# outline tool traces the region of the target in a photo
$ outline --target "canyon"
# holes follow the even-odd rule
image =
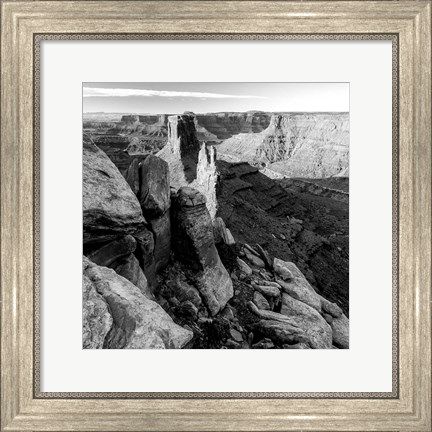
[[[269,113],[254,111],[243,113],[211,113],[194,115],[197,140],[213,146],[217,149],[217,158],[231,162],[246,162],[257,167],[266,175],[272,178],[306,178],[349,177],[349,113]],[[117,115],[118,121],[112,121],[117,117],[109,117],[109,122],[103,117],[92,116],[84,118],[84,131],[89,134],[97,145],[104,149],[112,160],[123,168],[128,164],[132,156],[151,153],[156,154],[168,144],[168,114],[159,115]],[[100,118],[100,122],[95,121]]]
[[[199,348],[236,349],[349,349],[348,204],[342,193],[347,187],[346,114],[338,120],[311,116],[302,120],[283,114],[252,112],[199,115],[192,114],[151,116],[127,114],[101,118],[84,118],[83,159],[83,347],[87,349]],[[229,140],[238,139],[231,149],[233,155],[238,155],[246,137],[253,137],[255,150],[246,154],[252,159],[231,161],[218,156]],[[273,179],[263,173],[262,168],[273,169],[275,163],[289,162],[290,170],[300,170],[301,160],[306,167],[298,179]],[[291,129],[301,136],[299,147],[292,146]],[[312,183],[306,174],[332,178],[326,182],[316,178]],[[328,138],[321,153],[318,142],[323,135]],[[313,163],[303,149],[308,146]]]

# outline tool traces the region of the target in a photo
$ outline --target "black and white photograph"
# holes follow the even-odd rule
[[[349,349],[349,167],[350,143],[349,83],[294,82],[86,82],[82,84],[83,119],[82,187],[83,225],[82,345],[84,349]]]

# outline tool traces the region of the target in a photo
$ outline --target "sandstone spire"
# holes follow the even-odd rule
[[[189,186],[198,190],[206,197],[206,205],[213,220],[217,211],[216,193],[217,170],[216,169],[216,152],[213,146],[208,146],[204,143],[200,143],[196,134],[196,129],[195,114],[188,114],[168,116],[168,140],[167,145],[156,155],[168,162],[170,173],[170,183],[171,187],[178,189],[183,186]]]

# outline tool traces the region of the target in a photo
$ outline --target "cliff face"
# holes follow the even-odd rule
[[[141,230],[145,223],[139,204],[127,183],[118,170],[103,151],[98,148],[86,135],[83,140],[83,240],[84,244],[95,244],[113,240],[121,234],[132,234]]]
[[[268,127],[270,121],[271,115],[270,113],[250,111],[252,112],[236,113],[225,112],[219,113],[214,113],[198,114],[197,119],[198,123],[207,130],[218,137],[221,140],[229,138],[235,134],[244,133],[259,133]]]
[[[218,141],[223,140],[240,133],[258,133],[264,130],[270,125],[271,113],[255,111],[247,112],[227,112],[213,113],[197,114],[195,125],[199,140],[214,141]],[[117,128],[123,131],[130,130],[134,127],[148,133],[154,126],[167,126],[168,119],[168,115],[124,115],[118,124]],[[185,112],[184,115],[191,115],[191,112]]]
[[[349,176],[349,113],[308,114],[293,114],[273,115],[267,129],[258,134],[239,134],[231,137],[218,146],[218,152],[219,158],[231,162],[245,161],[265,170],[267,175],[274,176],[317,178],[335,176]]]
[[[217,210],[216,191],[217,172],[215,162],[216,156],[214,147],[208,146],[204,143],[200,143],[197,137],[195,123],[196,121],[193,115],[186,114],[179,116],[170,116],[168,120],[168,140],[167,145],[156,155],[168,163],[170,172],[170,183],[171,187],[178,189],[183,186],[189,186],[198,190],[206,197],[206,205],[213,220]]]

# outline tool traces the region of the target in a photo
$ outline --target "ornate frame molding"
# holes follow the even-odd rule
[[[2,293],[1,364],[2,430],[211,430],[228,429],[251,430],[296,430],[300,429],[339,430],[431,430],[431,319],[430,287],[431,277],[431,109],[430,82],[431,1],[356,1],[344,2],[218,1],[206,2],[184,1],[161,2],[143,1],[127,2],[114,0],[96,3],[88,1],[2,2],[1,183],[1,281]],[[324,39],[328,40],[389,39],[393,41],[393,204],[393,312],[393,363],[394,385],[391,393],[268,393],[190,394],[148,393],[114,394],[40,393],[39,388],[39,278],[39,181],[39,48],[41,40],[52,39],[121,39]]]

